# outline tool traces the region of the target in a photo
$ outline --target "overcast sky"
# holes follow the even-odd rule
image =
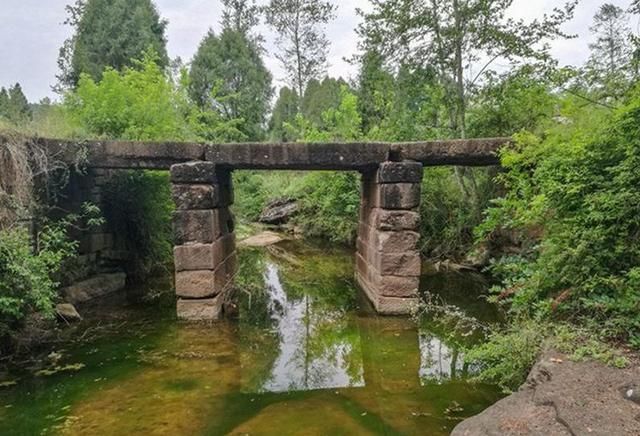
[[[56,62],[59,48],[70,33],[70,28],[61,24],[65,18],[64,6],[72,0],[0,0],[0,60],[0,86],[8,86],[19,81],[30,101],[37,101],[44,97],[55,97],[51,90],[57,71]],[[220,0],[155,0],[161,15],[169,21],[167,37],[169,55],[173,58],[179,56],[186,62],[191,59],[202,37],[211,26],[218,31],[221,12]],[[329,75],[350,78],[355,74],[354,68],[342,59],[357,52],[357,38],[354,30],[360,20],[355,11],[357,7],[368,10],[368,0],[352,0],[348,1],[334,1],[338,6],[337,19],[327,27],[327,32],[331,42]],[[582,0],[576,11],[574,20],[565,26],[566,32],[580,35],[578,39],[555,42],[552,51],[562,64],[581,65],[588,56],[588,45],[591,40],[589,29],[594,13],[605,0]],[[513,17],[532,18],[539,17],[561,3],[561,0],[515,0],[510,12]],[[283,75],[277,61],[270,55],[265,61],[277,79],[282,79]],[[607,0],[626,9],[631,0]],[[273,35],[266,32],[269,52],[273,50]],[[632,25],[635,29],[639,23],[633,21]]]

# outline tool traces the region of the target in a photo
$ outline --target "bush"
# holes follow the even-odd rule
[[[0,230],[0,338],[5,338],[12,330],[16,329],[27,314],[34,311],[40,312],[46,316],[52,315],[59,284],[57,280],[63,261],[73,256],[78,244],[68,238],[64,224],[52,224],[44,227],[37,235],[37,244],[34,250],[29,232],[23,228],[16,228],[5,230]]]
[[[480,381],[496,384],[506,391],[516,390],[525,380],[531,368],[539,355],[545,336],[545,328],[538,322],[527,320],[515,322],[504,330],[497,330],[490,334],[484,343],[469,350],[465,356],[465,361],[478,365],[480,372],[475,378]]]
[[[637,342],[640,335],[640,204],[640,93],[636,92],[617,114],[603,119],[588,129],[578,119],[575,126],[563,126],[549,132],[544,141],[530,134],[517,135],[517,149],[506,151],[501,158],[508,171],[502,178],[510,192],[490,212],[482,230],[509,227],[540,237],[530,268],[524,276],[516,274],[511,280],[520,282],[520,288],[512,299],[513,311],[566,319],[592,327],[610,339]],[[576,127],[580,128],[580,133],[570,134]],[[593,114],[584,114],[591,121]]]
[[[348,243],[353,243],[356,237],[360,199],[360,178],[356,173],[346,172],[315,172],[305,176],[303,181],[302,194],[300,198],[300,211],[295,220],[307,236],[327,239],[335,242]]]

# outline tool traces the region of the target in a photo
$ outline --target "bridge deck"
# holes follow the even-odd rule
[[[253,143],[217,144],[162,142],[86,141],[74,141],[37,138],[32,141],[49,149],[72,157],[81,147],[86,151],[88,166],[93,168],[168,169],[174,164],[197,160],[210,161],[222,166],[240,169],[341,170],[356,170],[376,166],[380,163],[389,160],[395,161],[410,160],[422,162],[426,166],[449,165],[474,166],[487,166],[499,164],[498,150],[510,142],[510,138],[497,138],[462,140],[453,140],[401,143],[360,142],[354,143]],[[0,144],[5,139],[0,135]]]

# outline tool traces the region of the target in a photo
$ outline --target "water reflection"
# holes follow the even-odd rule
[[[64,343],[64,364],[83,363],[84,367],[76,373],[37,377],[0,391],[0,434],[57,434],[74,435],[97,434],[312,434],[426,434],[438,436],[448,434],[459,420],[478,413],[501,396],[494,387],[469,383],[465,378],[470,369],[464,367],[461,348],[475,336],[460,334],[455,325],[468,325],[451,319],[445,322],[425,317],[420,320],[380,317],[367,308],[353,282],[353,255],[350,251],[293,244],[268,253],[263,250],[245,250],[240,253],[240,319],[222,321],[214,326],[176,324],[173,306],[165,317],[153,309],[122,312],[112,335],[82,347]],[[442,299],[455,294],[455,300],[445,301],[474,319],[485,316],[480,302],[463,282],[458,293],[442,291]],[[439,290],[438,280],[424,281],[433,292]],[[464,298],[472,301],[473,310],[469,313]]]
[[[420,380],[423,386],[434,383],[442,383],[446,381],[463,377],[468,376],[468,365],[464,363],[464,358],[457,346],[450,347],[444,341],[427,331],[420,331],[419,336],[420,360],[421,360],[419,372]]]
[[[362,359],[359,343],[354,343],[353,338],[345,332],[350,328],[341,311],[323,307],[308,294],[298,298],[289,298],[280,279],[278,266],[269,262],[266,266],[265,279],[269,301],[268,305],[279,339],[279,354],[274,363],[269,377],[260,388],[261,391],[278,392],[308,390],[324,388],[353,387],[364,385]]]
[[[427,386],[467,378],[472,370],[465,362],[461,350],[464,344],[478,338],[468,321],[477,318],[490,319],[492,309],[476,297],[484,284],[478,277],[459,275],[434,275],[423,278],[424,286],[444,299],[449,297],[452,305],[465,319],[457,320],[451,316],[444,322],[424,318],[418,323],[410,319],[378,317],[365,309],[357,309],[358,292],[351,280],[345,280],[351,273],[351,261],[346,259],[349,253],[325,253],[309,250],[304,251],[305,262],[291,261],[297,259],[296,247],[290,247],[285,260],[260,252],[253,252],[251,269],[260,283],[250,296],[253,305],[242,304],[244,315],[239,326],[244,335],[242,358],[246,372],[244,392],[282,392],[357,387],[380,382],[381,375],[388,380],[396,378],[408,386]],[[462,294],[466,295],[472,309],[470,314],[460,308],[465,303]],[[460,332],[456,323],[472,330]]]

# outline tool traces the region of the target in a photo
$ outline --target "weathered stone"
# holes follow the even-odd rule
[[[381,209],[375,209],[372,213],[372,222],[376,229],[393,231],[408,230],[417,230],[419,227],[419,222],[420,218],[418,212],[408,211],[393,211]]]
[[[63,321],[67,322],[71,322],[80,321],[82,318],[76,309],[72,304],[64,303],[66,304],[57,304],[55,308],[55,312],[58,317]]]
[[[215,274],[213,270],[201,270],[199,271],[184,271],[176,273],[175,280],[176,294],[180,297],[193,299],[213,297],[219,294],[221,290],[215,284]]]
[[[259,218],[259,222],[267,224],[278,225],[287,223],[298,211],[298,202],[293,199],[277,199],[266,205],[264,209],[263,209]]]
[[[207,244],[212,243],[218,239],[228,234],[233,232],[234,227],[232,213],[226,208],[221,208],[210,210],[194,210],[178,211],[174,212],[174,235],[176,244],[183,245],[194,242]]]
[[[375,291],[377,295],[381,296],[410,298],[417,298],[419,289],[420,280],[419,276],[401,276],[381,275],[379,271],[374,266],[367,262],[361,254],[357,252],[356,257],[356,264],[359,275],[364,278],[367,282]]]
[[[385,184],[379,185],[379,196],[375,205],[385,209],[412,209],[418,207],[420,203],[420,196],[421,188],[420,184],[404,183],[398,183],[396,184]]]
[[[213,209],[220,206],[219,185],[189,184],[172,184],[172,196],[178,210],[200,210]]]
[[[174,256],[175,268],[177,272],[184,271],[208,270],[213,270],[235,251],[235,234],[227,234],[212,244],[197,244],[199,243],[178,246],[174,247]]]
[[[416,250],[418,241],[420,236],[417,232],[407,231],[394,232],[380,231],[375,233],[375,237],[371,240],[371,244],[375,250],[387,253],[401,253],[412,252]]]
[[[301,144],[297,143],[275,144],[268,143],[224,144],[204,145],[206,144],[105,141],[64,141],[36,137],[32,141],[72,162],[81,146],[89,151],[88,168],[129,168],[168,169],[171,165],[183,162],[207,160],[220,166],[241,169],[300,169],[308,170],[333,169],[337,170],[352,169],[359,170],[376,166],[388,160],[390,156],[395,160],[417,161],[427,165],[451,165],[482,166],[499,164],[498,150],[512,142],[512,138],[498,138],[398,143]],[[6,138],[0,137],[0,142],[5,142]]]
[[[215,287],[221,292],[225,291],[230,287],[237,272],[237,255],[234,253],[226,259],[223,263],[219,265],[215,272],[214,279],[215,283]]]
[[[418,251],[413,251],[401,253],[389,253],[377,251],[372,247],[367,244],[362,239],[358,238],[356,244],[357,252],[382,275],[405,276],[420,276],[421,272],[421,257]]]
[[[221,184],[219,185],[220,205],[223,206],[229,206],[234,204],[235,200],[234,195],[233,185],[230,181],[227,183]]]
[[[377,183],[421,183],[423,174],[423,165],[419,162],[404,161],[406,162],[382,162],[377,173]]]
[[[362,186],[365,193],[365,207],[372,208],[380,208],[389,210],[410,210],[416,208],[420,202],[420,197],[421,185],[413,183],[398,183],[388,184],[366,183]]]
[[[214,270],[217,264],[214,253],[215,249],[215,244],[189,244],[189,245],[174,246],[174,262],[176,272],[186,271],[209,270]]]
[[[190,162],[182,164],[178,164],[171,166],[171,183],[178,183],[189,184],[193,183],[214,184],[219,184],[217,176],[215,163],[210,162],[200,162]]]
[[[124,289],[126,280],[126,273],[113,273],[111,274],[103,274],[97,275],[63,289],[62,293],[67,301],[72,304],[75,304],[88,301],[92,299],[106,295]]]
[[[211,299],[189,300],[179,299],[177,302],[177,315],[179,319],[192,322],[203,321],[212,321],[217,320],[221,317],[224,300],[222,295]]]
[[[545,353],[531,371],[526,383],[517,392],[493,405],[480,414],[461,422],[452,432],[453,436],[526,435],[640,435],[640,422],[637,418],[640,413],[640,406],[621,395],[620,389],[637,383],[640,378],[640,367],[633,365],[625,369],[614,368],[596,361],[574,362],[566,355],[550,350]]]
[[[366,281],[360,274],[356,274],[356,280],[367,296],[373,305],[377,313],[384,315],[408,315],[416,312],[419,305],[419,298],[407,298],[387,297],[379,295],[375,289],[369,284]]]
[[[213,144],[208,147],[206,153],[206,159],[219,165],[227,165],[239,169],[287,169],[310,170],[331,170],[360,169],[366,167],[376,166],[387,159],[389,148],[388,144],[374,143],[330,143],[322,144],[294,143],[268,144],[251,143],[247,144]]]
[[[266,231],[258,234],[245,239],[239,242],[238,246],[243,247],[267,247],[281,242],[286,239],[280,234],[268,231]]]

